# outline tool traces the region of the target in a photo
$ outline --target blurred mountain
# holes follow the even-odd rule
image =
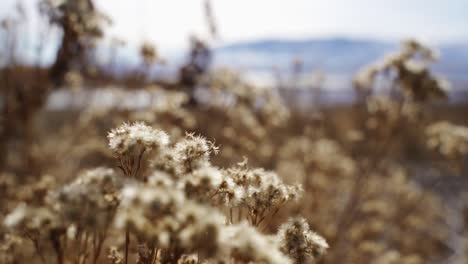
[[[265,70],[272,67],[285,68],[290,68],[292,61],[299,59],[302,61],[304,70],[310,70],[318,67],[327,72],[347,72],[356,68],[364,63],[369,62],[377,58],[381,55],[395,48],[395,45],[385,43],[337,38],[335,39],[319,39],[297,40],[285,41],[287,40],[265,40],[250,42],[233,44],[219,48],[216,52],[217,62],[237,67],[245,67],[249,69],[260,70]]]
[[[283,72],[291,71],[293,62],[300,59],[305,73],[318,69],[324,72],[333,79],[339,79],[349,84],[350,79],[362,67],[379,59],[387,53],[397,49],[399,44],[369,40],[360,40],[344,38],[331,38],[327,39],[315,39],[293,40],[272,39],[230,44],[216,49],[215,66],[227,66],[248,72],[255,72],[259,74],[272,74],[273,69]],[[458,87],[468,83],[468,44],[449,44],[435,47],[441,53],[440,61],[432,68],[436,73],[443,74]]]

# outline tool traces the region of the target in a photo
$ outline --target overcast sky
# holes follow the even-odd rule
[[[468,40],[468,0],[211,0],[222,40],[227,42],[269,37],[287,37],[294,38],[330,36],[343,36],[386,39],[399,39],[413,36],[431,42],[444,42]],[[193,33],[201,35],[206,34],[202,6],[203,0],[97,0],[98,5],[116,20],[111,31],[136,41],[147,38],[163,45],[179,45],[187,40],[187,35]]]
[[[222,40],[219,44],[226,42],[239,41],[263,38],[297,38],[338,36],[390,40],[398,40],[409,37],[414,37],[434,43],[447,42],[468,42],[468,0],[211,0]],[[116,36],[136,44],[146,40],[154,41],[163,49],[176,49],[184,46],[190,34],[206,36],[207,32],[203,14],[203,0],[95,0],[99,8],[113,18],[114,23],[108,30],[108,37]],[[9,14],[12,5],[16,0],[0,0],[0,15]],[[31,6],[38,0],[21,0]]]

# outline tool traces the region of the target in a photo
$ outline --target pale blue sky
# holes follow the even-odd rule
[[[468,41],[468,0],[276,0],[212,0],[213,7],[223,41],[236,41],[266,37],[284,37],[295,38],[346,35],[344,36],[385,39],[400,39],[410,37],[416,37],[429,42]],[[186,40],[188,34],[193,33],[204,35],[206,31],[203,18],[202,0],[97,0],[98,4],[112,16],[117,19],[112,31],[116,34],[122,34],[133,40],[148,38],[164,45],[178,45]]]
[[[360,38],[374,38],[386,40],[398,40],[409,37],[415,37],[422,40],[435,43],[446,42],[468,42],[468,0],[212,0],[215,15],[219,25],[221,39],[218,43],[264,38],[295,38],[341,36]],[[99,8],[114,19],[115,23],[108,30],[108,37],[116,36],[137,44],[145,40],[153,41],[164,49],[174,49],[184,46],[190,34],[196,34],[200,36],[207,36],[202,7],[203,0],[95,0]],[[8,14],[13,2],[21,1],[32,7],[37,0],[0,0],[0,15]]]

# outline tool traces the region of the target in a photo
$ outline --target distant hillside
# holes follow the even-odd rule
[[[343,80],[350,79],[361,67],[378,59],[387,53],[398,48],[398,43],[390,43],[368,40],[358,40],[342,38],[324,39],[286,40],[277,39],[263,40],[232,44],[216,49],[216,66],[228,66],[243,70],[267,73],[274,67],[281,70],[287,70],[291,68],[291,62],[298,57],[303,63],[305,72],[315,69],[320,69],[329,74]],[[441,59],[434,68],[435,71],[446,76],[455,84],[468,83],[468,45],[453,44],[436,47],[441,53]]]
[[[228,45],[217,50],[217,61],[230,64],[245,66],[256,69],[268,68],[272,66],[283,67],[288,67],[295,58],[300,58],[303,62],[306,69],[311,68],[320,67],[324,70],[331,71],[347,71],[361,65],[364,62],[368,62],[395,48],[395,45],[386,43],[366,41],[357,41],[341,39],[296,40],[292,41],[280,40],[266,40]]]

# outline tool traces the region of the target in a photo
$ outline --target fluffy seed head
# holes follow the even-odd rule
[[[117,128],[112,130],[108,135],[109,145],[110,149],[115,153],[119,155],[123,155],[135,147],[140,146],[144,148],[149,150],[154,149],[161,149],[169,144],[169,137],[165,132],[161,130],[155,129],[143,123],[136,122],[130,125],[125,123],[121,126]]]

